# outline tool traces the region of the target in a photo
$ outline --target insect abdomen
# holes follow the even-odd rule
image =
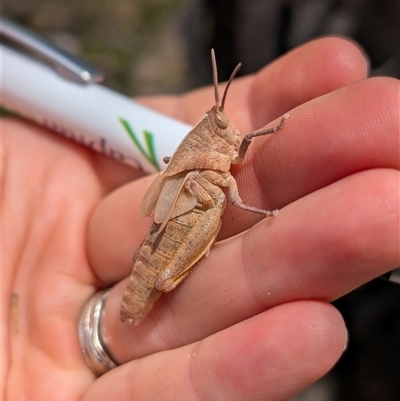
[[[135,325],[139,324],[151,309],[161,293],[155,286],[156,280],[160,273],[168,267],[180,253],[179,249],[185,246],[185,239],[193,228],[197,226],[199,221],[204,213],[201,209],[196,208],[189,212],[170,220],[163,231],[157,234],[160,224],[154,224],[147,235],[138,252],[135,261],[133,270],[122,302],[121,313],[121,321],[132,320]],[[194,266],[188,266],[189,269]]]

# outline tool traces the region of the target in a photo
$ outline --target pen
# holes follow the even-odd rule
[[[127,97],[98,84],[102,77],[100,72],[86,63],[30,31],[4,18],[0,18],[0,35],[8,40],[26,48],[51,64],[51,66],[4,45],[0,45],[0,51],[2,64],[1,85],[1,105],[4,109],[14,112],[66,137],[149,173],[162,170],[163,164],[163,157],[172,155],[180,142],[192,127],[142,106]]]

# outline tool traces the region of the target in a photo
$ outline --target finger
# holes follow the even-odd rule
[[[289,399],[327,372],[339,358],[346,343],[346,331],[342,318],[331,305],[310,301],[283,305],[261,314],[201,341],[178,349],[155,354],[126,364],[109,372],[94,382],[83,397],[83,401],[100,400],[153,400],[157,399],[170,400],[254,400],[267,399],[271,401]]]
[[[399,168],[398,145],[398,82],[388,79],[375,79],[361,82],[307,103],[294,110],[291,118],[280,132],[269,139],[259,138],[251,147],[243,168],[234,170],[241,196],[245,203],[265,209],[281,208],[289,203],[345,176],[362,170],[383,167]],[[115,192],[101,203],[93,215],[89,225],[87,249],[90,261],[96,273],[107,286],[128,275],[131,269],[131,257],[144,238],[151,223],[151,219],[139,219],[138,208],[145,191],[153,178],[148,177],[124,187]],[[259,220],[259,216],[236,208],[228,203],[223,218],[223,225],[218,239],[225,238],[249,228]]]
[[[364,56],[358,47],[349,41],[337,38],[324,38],[304,45],[290,52],[263,69],[256,75],[235,79],[229,91],[226,106],[226,112],[243,135],[259,128],[295,107],[305,102],[334,90],[365,78],[367,71],[367,64]],[[143,104],[190,124],[196,124],[211,107],[214,103],[214,90],[211,86],[191,92],[180,97],[151,97],[139,99]],[[220,89],[221,94],[225,85],[221,84]],[[212,72],[210,60],[210,77]]]
[[[96,152],[88,151],[88,155],[93,166],[97,177],[103,189],[104,193],[109,193],[119,187],[127,183],[145,176],[146,175],[143,171],[139,170],[128,164],[122,163],[118,160],[106,155],[101,154]]]
[[[87,248],[88,258],[95,274],[104,287],[108,287],[129,274],[128,272],[132,269],[132,260],[134,253],[145,237],[152,224],[152,218],[139,218],[139,206],[146,190],[155,176],[149,176],[126,185],[105,198],[96,209],[89,222],[87,237]]]
[[[247,232],[217,244],[208,258],[203,259],[197,268],[178,289],[160,298],[144,321],[137,327],[122,323],[119,316],[122,296],[127,282],[123,280],[112,289],[105,308],[104,328],[109,337],[110,350],[117,359],[122,362],[166,349],[174,348],[196,341],[279,304],[300,299],[317,299],[332,301],[373,278],[383,274],[399,265],[399,171],[374,169],[353,175],[296,201],[282,210],[277,218],[264,220]]]
[[[378,78],[363,81],[328,94],[300,106],[290,112],[291,117],[277,134],[266,138],[259,138],[252,143],[243,163],[232,168],[244,203],[268,210],[280,208],[301,197],[356,172],[377,167],[400,168],[399,147],[399,96],[400,84],[398,80],[387,78]],[[235,234],[250,227],[260,220],[260,216],[236,210],[229,202],[223,218],[223,227],[220,238]],[[232,229],[232,215],[234,219],[234,229]]]
[[[288,111],[305,102],[366,78],[367,74],[367,62],[364,55],[357,46],[346,40],[331,37],[315,40],[292,51],[285,62],[282,58],[278,60],[269,68],[261,71],[254,81],[248,99],[250,106],[251,114],[252,130],[259,128]]]

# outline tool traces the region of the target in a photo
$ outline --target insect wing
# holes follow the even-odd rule
[[[157,200],[155,208],[154,217],[154,222],[158,224],[162,223],[165,219],[171,215],[171,210],[174,206],[177,198],[184,184],[186,179],[187,173],[182,173],[175,176],[169,177],[165,179]]]
[[[162,231],[162,230],[171,218],[178,216],[192,209],[196,206],[197,202],[196,198],[184,190],[184,185],[190,174],[186,172],[166,179],[162,188],[156,204],[154,216],[154,222],[157,224],[162,224],[158,231]]]
[[[143,199],[141,203],[139,213],[141,217],[150,216],[154,212],[158,198],[162,189],[163,184],[166,177],[161,174],[159,174],[152,183],[145,194]]]
[[[191,194],[187,191],[186,190],[182,190],[179,194],[174,207],[171,214],[170,219],[174,218],[192,210],[195,208],[198,202],[195,196]]]

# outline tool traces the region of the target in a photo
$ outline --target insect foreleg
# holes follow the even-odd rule
[[[211,194],[214,189],[220,189],[217,187],[227,187],[229,192],[229,198],[232,204],[242,209],[256,213],[262,214],[267,217],[276,216],[278,211],[277,210],[271,211],[260,209],[255,207],[249,206],[243,203],[238,192],[238,189],[236,181],[232,175],[228,172],[223,174],[213,171],[206,171],[202,173],[200,179],[197,180],[201,182],[202,186],[207,187],[207,191]]]
[[[261,209],[251,206],[249,206],[243,203],[239,195],[236,181],[232,175],[230,175],[225,178],[224,186],[228,187],[229,195],[230,200],[232,204],[242,209],[256,213],[261,214],[267,217],[276,216],[278,212],[277,210],[271,211]]]
[[[238,163],[243,160],[244,157],[247,151],[252,139],[255,137],[260,136],[276,133],[278,131],[283,127],[285,121],[289,118],[289,114],[285,114],[281,119],[279,124],[277,126],[263,130],[256,131],[248,134],[244,137],[240,145],[238,153],[234,160],[231,162],[234,164]]]

